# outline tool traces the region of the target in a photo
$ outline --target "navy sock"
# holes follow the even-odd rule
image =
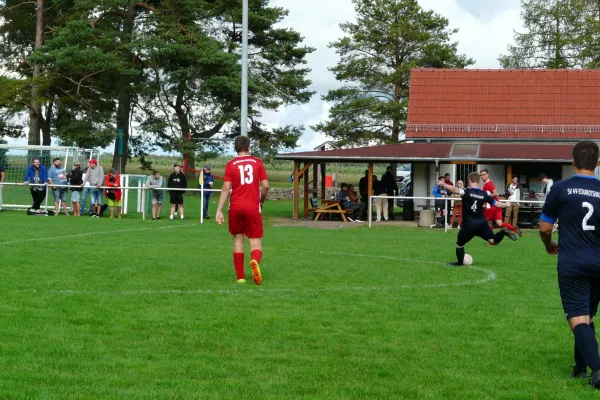
[[[456,252],[457,260],[459,265],[463,265],[465,253],[465,249],[463,248],[456,248]]]
[[[575,368],[576,370],[581,371],[587,371],[587,366],[585,361],[576,342],[575,343],[574,348]],[[589,325],[595,335],[595,326],[593,321]]]
[[[494,242],[496,245],[500,243],[504,238],[507,235],[506,232],[502,231],[498,231],[494,236]]]
[[[588,324],[583,323],[576,326],[573,330],[576,345],[586,365],[590,367],[593,372],[600,370],[600,355],[598,349],[598,343],[595,336],[594,329]]]

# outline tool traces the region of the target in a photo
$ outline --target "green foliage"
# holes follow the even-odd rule
[[[407,113],[410,72],[412,68],[428,67],[443,68],[464,68],[475,61],[457,53],[457,43],[450,42],[450,37],[458,31],[448,28],[448,20],[432,11],[424,11],[416,0],[353,0],[357,16],[356,22],[341,24],[341,29],[347,35],[330,45],[341,57],[339,64],[331,69],[337,80],[345,84],[340,88],[330,91],[323,99],[333,104],[329,121],[317,124],[312,128],[331,136],[339,145],[364,145],[375,142],[380,144],[398,141],[403,135]]]
[[[508,53],[498,58],[503,68],[547,68],[551,69],[570,68],[597,68],[600,64],[600,3],[596,1],[582,0],[523,0],[521,15],[525,29],[523,33],[515,32],[514,36],[515,44],[508,46]]]

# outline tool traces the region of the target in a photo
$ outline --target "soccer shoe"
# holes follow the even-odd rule
[[[600,370],[596,370],[598,371],[594,371],[591,377],[590,383],[590,387],[591,386],[596,389],[600,389]]]
[[[502,228],[502,230],[510,240],[515,241],[518,239],[517,234],[514,232],[506,228]]]
[[[238,279],[237,282],[239,284],[245,284],[246,282],[246,280],[244,279]]]
[[[521,230],[516,226],[514,226],[515,230],[513,231],[520,237],[524,236],[523,235]]]
[[[576,366],[572,366],[573,371],[569,374],[569,378],[578,379],[586,379],[590,377],[587,372],[587,367],[584,369],[580,369],[580,368]]]
[[[448,262],[444,265],[449,266],[463,266],[463,264],[459,264],[458,262]]]
[[[254,260],[251,260],[250,265],[252,272],[253,276],[253,280],[256,285],[260,285],[262,282],[262,277],[259,266],[258,262]]]

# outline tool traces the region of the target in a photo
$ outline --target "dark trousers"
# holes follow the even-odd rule
[[[389,218],[391,219],[395,219],[394,216],[394,203],[395,199],[388,199],[388,210]],[[392,193],[388,193],[388,196],[393,196],[396,194]]]
[[[360,219],[362,216],[365,210],[365,204],[361,203],[354,203],[345,208],[353,210],[352,218],[356,219]]]
[[[37,186],[36,188],[30,188],[31,196],[32,194],[33,204],[32,208],[37,210],[41,208],[41,203],[45,200],[46,194],[45,188],[42,188],[45,190],[37,190]]]
[[[211,196],[211,192],[207,192],[209,193],[204,193],[203,206],[203,217],[206,218],[208,217],[208,209],[209,201]]]

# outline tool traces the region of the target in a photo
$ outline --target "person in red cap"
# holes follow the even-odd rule
[[[105,176],[104,171],[102,166],[98,166],[97,159],[91,159],[89,163],[89,168],[86,174],[85,180],[83,182],[81,186],[84,187],[88,182],[90,186],[90,195],[91,201],[90,201],[92,212],[92,217],[98,217],[100,216],[102,200],[102,191],[101,187],[104,182]]]

